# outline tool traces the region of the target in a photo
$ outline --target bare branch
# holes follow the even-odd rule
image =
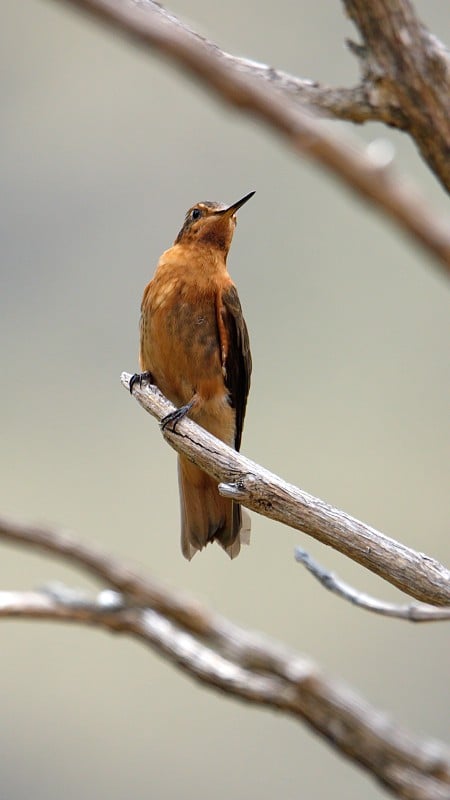
[[[241,111],[255,116],[284,137],[298,153],[319,163],[360,196],[374,205],[410,235],[450,271],[450,225],[431,212],[415,186],[394,172],[391,164],[373,157],[365,150],[328,131],[320,122],[279,91],[274,85],[244,71],[213,44],[195,34],[152,0],[63,0],[77,7],[87,11],[136,43],[157,50],[194,76],[224,101]]]
[[[416,143],[423,157],[444,185],[450,191],[450,55],[439,40],[431,35],[417,17],[410,0],[372,0],[368,5],[367,0],[342,0],[346,10],[361,34],[364,44],[358,51],[366,84],[372,85],[376,105],[400,109],[404,127]]]
[[[399,728],[384,714],[375,709],[349,688],[327,677],[309,660],[260,635],[246,631],[190,601],[187,605],[198,610],[212,624],[201,635],[197,631],[197,611],[192,620],[187,612],[184,626],[154,608],[131,607],[128,600],[116,594],[105,601],[106,591],[95,597],[59,586],[40,592],[0,592],[0,618],[41,619],[85,624],[136,637],[173,662],[180,669],[203,684],[252,703],[280,710],[309,725],[347,758],[361,765],[398,797],[428,800],[445,797],[450,787],[450,754],[441,743],[416,739]],[[65,558],[64,534],[53,537],[54,553]],[[72,552],[79,551],[80,566],[89,552],[88,546],[72,540]],[[164,589],[165,605],[170,608],[179,601]],[[35,530],[24,528],[22,541],[33,541]],[[143,577],[141,581],[151,588],[152,580]],[[96,560],[99,554],[94,550],[91,561]],[[156,595],[162,591],[156,586]]]
[[[241,57],[235,56],[215,48],[216,52],[226,61],[250,77],[257,77],[269,83],[301,106],[306,106],[325,117],[350,121],[358,124],[369,121],[380,121],[395,127],[404,128],[405,126],[400,109],[385,104],[378,106],[376,102],[377,96],[372,85],[365,82],[355,87],[333,87],[308,79],[300,78],[269,65]],[[206,45],[212,46],[204,38]]]
[[[377,574],[409,595],[432,605],[450,605],[450,571],[433,558],[413,550],[332,506],[285,481],[221,442],[189,419],[185,419],[177,424],[176,434],[167,427],[164,431],[164,437],[175,450],[185,455],[218,481],[220,494],[237,500],[250,509],[297,529],[330,546]],[[174,408],[155,386],[134,386],[133,394],[144,409],[160,420]],[[123,372],[121,379],[123,386],[129,390],[129,374]]]
[[[177,622],[186,625],[195,625],[191,630],[202,635],[209,628],[209,621],[205,618],[200,606],[182,593],[167,593],[164,587],[153,580],[149,582],[130,566],[111,558],[101,550],[91,545],[87,546],[67,531],[35,526],[25,526],[0,517],[0,538],[15,545],[24,545],[58,557],[82,569],[98,580],[105,583],[132,598],[134,602],[151,606]]]
[[[302,564],[326,589],[357,606],[380,615],[415,622],[425,622],[446,621],[450,620],[450,607],[436,607],[425,604],[414,603],[402,605],[385,602],[358,591],[319,564],[309,553],[298,546],[295,550],[295,557],[298,563]]]

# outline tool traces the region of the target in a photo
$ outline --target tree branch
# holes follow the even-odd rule
[[[147,585],[148,594],[159,596],[158,608],[131,606],[129,598],[105,590],[95,597],[60,586],[37,592],[0,592],[0,618],[41,619],[85,624],[136,637],[202,684],[249,702],[282,711],[307,724],[343,755],[363,767],[398,797],[431,800],[447,797],[450,785],[450,754],[442,743],[418,740],[396,726],[386,715],[372,707],[352,690],[325,675],[309,660],[262,636],[243,629],[188,600],[183,624],[164,614],[159,606],[177,607],[179,596],[153,585],[152,579],[135,576],[140,586]],[[92,563],[98,559],[98,550],[89,555],[90,548],[72,538],[72,559],[92,573]],[[47,532],[47,550],[67,559],[66,535]],[[22,533],[21,541],[32,544],[38,529],[28,529],[17,524],[11,526]],[[121,574],[123,567],[108,556],[103,556],[104,562]],[[209,623],[202,631],[198,630],[198,614]],[[36,545],[40,546],[38,534]]]
[[[346,11],[358,29],[364,41],[364,47],[358,51],[366,84],[372,85],[376,99],[376,105],[398,109],[403,119],[402,127],[408,132],[416,143],[424,159],[439,178],[443,186],[450,190],[450,55],[441,42],[429,33],[417,17],[410,0],[360,0],[343,0]]]
[[[220,494],[239,501],[248,508],[303,532],[332,547],[377,574],[409,595],[432,605],[450,605],[450,571],[433,558],[413,550],[319,499],[288,483],[223,443],[190,420],[186,418],[177,424],[175,433],[166,427],[163,436],[175,450],[185,455],[218,481]],[[160,420],[175,408],[154,386],[134,385],[133,394],[144,409]],[[121,377],[122,384],[128,391],[130,375],[124,372]]]
[[[64,0],[100,19],[118,32],[142,46],[157,50],[184,70],[189,72],[221,99],[242,112],[249,113],[283,136],[298,153],[319,163],[360,196],[375,206],[437,258],[441,265],[450,271],[450,225],[431,212],[416,188],[395,173],[390,162],[371,155],[369,150],[362,149],[329,132],[320,122],[286,96],[272,83],[265,81],[224,53],[215,45],[196,34],[152,0]]]
[[[321,584],[326,589],[345,600],[361,608],[383,616],[415,622],[425,622],[446,621],[450,620],[450,606],[437,608],[428,604],[414,603],[406,605],[401,605],[385,602],[358,591],[323,567],[302,548],[298,547],[294,550],[296,561],[304,566]]]
[[[199,36],[207,45],[214,47],[217,54],[233,67],[252,78],[256,77],[269,83],[301,107],[307,107],[325,117],[349,121],[359,124],[369,121],[379,121],[394,127],[404,128],[405,124],[400,109],[386,104],[376,106],[376,97],[373,86],[366,81],[355,87],[333,87],[313,80],[300,78],[269,65],[221,51],[206,40]],[[349,42],[349,49],[354,50],[354,46]],[[199,35],[191,31],[194,36]]]

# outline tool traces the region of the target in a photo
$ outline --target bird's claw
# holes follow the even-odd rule
[[[167,426],[170,425],[172,426],[172,431],[176,433],[176,426],[187,414],[191,410],[193,403],[191,402],[187,404],[176,409],[165,416],[161,421],[160,426],[163,432]]]
[[[129,390],[132,394],[133,389],[136,384],[139,384],[139,388],[142,388],[143,383],[153,384],[153,376],[149,371],[145,371],[141,373],[134,373],[131,377],[129,383]]]
[[[161,421],[160,426],[163,432],[168,425],[172,425],[173,432],[175,432],[177,423],[179,422],[183,415],[184,414],[179,414],[179,408],[173,412],[171,412],[164,417]]]

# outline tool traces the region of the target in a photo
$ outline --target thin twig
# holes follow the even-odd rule
[[[244,71],[213,44],[198,36],[153,0],[62,0],[78,8],[85,10],[137,44],[158,51],[201,82],[218,97],[240,111],[253,115],[285,138],[296,152],[319,163],[365,200],[370,202],[410,235],[450,271],[450,227],[447,221],[431,211],[416,187],[394,171],[390,162],[380,161],[367,150],[329,131],[321,122],[284,95],[272,84]]]
[[[142,608],[130,606],[130,601],[117,595],[105,598],[106,591],[96,597],[60,586],[38,592],[0,592],[0,618],[39,619],[85,624],[136,637],[167,658],[188,675],[205,685],[246,701],[280,710],[309,725],[343,755],[366,769],[398,797],[412,797],[428,800],[444,797],[450,786],[450,754],[442,743],[418,740],[408,734],[346,686],[325,676],[311,661],[264,637],[247,631],[205,609],[201,609],[203,616],[214,621],[209,632],[195,633],[197,623],[196,614],[191,624],[187,613],[184,626],[152,607]],[[74,540],[72,550],[79,553],[79,567],[85,560],[90,548]],[[54,554],[66,558],[66,549],[59,550],[65,535],[53,537]],[[32,542],[36,529],[24,529],[22,540]],[[168,590],[164,590],[167,607],[176,604]],[[96,551],[86,564],[90,572],[92,562],[99,555]],[[143,582],[151,586],[151,578],[144,578]]]
[[[297,529],[330,546],[377,574],[409,595],[432,605],[445,606],[450,605],[450,571],[430,556],[417,552],[280,478],[223,443],[189,419],[183,419],[177,426],[175,434],[168,426],[164,431],[164,437],[175,450],[186,455],[219,483],[219,492],[240,502],[248,508]],[[160,420],[174,408],[155,386],[134,386],[133,394],[144,409]],[[124,372],[121,377],[122,384],[128,391],[130,375]]]
[[[435,607],[427,604],[415,603],[401,605],[382,601],[357,590],[320,565],[309,553],[298,546],[295,550],[296,561],[304,566],[327,590],[349,602],[364,609],[380,615],[415,622],[425,622],[446,621],[450,620],[450,607]]]
[[[324,117],[349,121],[359,124],[370,121],[383,122],[393,127],[404,129],[406,125],[401,109],[387,102],[388,98],[378,91],[374,84],[366,80],[354,87],[334,87],[312,80],[298,77],[269,65],[246,58],[232,55],[215,47],[215,51],[229,63],[251,77],[257,77],[270,84],[300,106],[307,107]],[[207,45],[212,45],[200,36]],[[191,31],[194,36],[199,35]],[[179,25],[185,25],[179,21]]]

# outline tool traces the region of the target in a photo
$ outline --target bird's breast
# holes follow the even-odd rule
[[[201,394],[204,401],[212,400],[220,402],[227,401],[227,393],[224,382],[216,306],[216,287],[212,286],[206,291],[180,279],[155,279],[150,283],[143,302],[141,325],[141,367],[152,372],[160,389],[177,405],[187,403],[195,393]]]

